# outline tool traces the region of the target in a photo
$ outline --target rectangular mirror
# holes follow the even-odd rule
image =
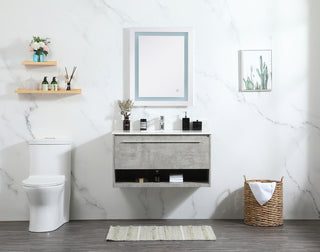
[[[193,46],[192,29],[188,28],[134,28],[130,30],[130,97],[134,102],[134,106],[190,106],[193,102],[193,92],[192,88],[193,82]]]

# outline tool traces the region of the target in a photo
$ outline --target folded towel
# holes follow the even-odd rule
[[[276,182],[267,183],[255,182],[250,182],[248,183],[253,194],[256,199],[260,205],[262,205],[269,201],[271,198],[274,192],[276,186]]]

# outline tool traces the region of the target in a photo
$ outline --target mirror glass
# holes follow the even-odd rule
[[[170,30],[160,29],[149,30],[139,29],[132,29],[130,33],[130,96],[136,106],[187,106],[192,105],[192,56],[191,29]]]

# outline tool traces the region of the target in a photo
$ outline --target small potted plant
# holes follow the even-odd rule
[[[34,52],[33,59],[34,62],[44,62],[44,55],[47,56],[49,50],[48,45],[50,42],[48,38],[43,39],[38,36],[33,36],[33,38],[30,43],[30,47],[29,48],[32,53],[32,51]]]
[[[126,100],[122,101],[118,100],[118,104],[121,111],[121,115],[125,116],[124,117],[123,124],[123,130],[130,130],[130,118],[129,120],[130,112],[133,106],[133,101],[129,99]]]

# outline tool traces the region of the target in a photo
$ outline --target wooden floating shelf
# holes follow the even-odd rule
[[[28,90],[24,88],[19,88],[13,92],[16,92],[14,93],[27,94],[78,94],[82,93],[82,89],[73,89],[69,91],[67,91],[64,89],[60,89],[57,91],[44,91],[40,89],[34,90]]]
[[[22,65],[33,66],[55,66],[57,65],[57,61],[50,61],[38,62],[28,61],[24,61],[23,60]]]

